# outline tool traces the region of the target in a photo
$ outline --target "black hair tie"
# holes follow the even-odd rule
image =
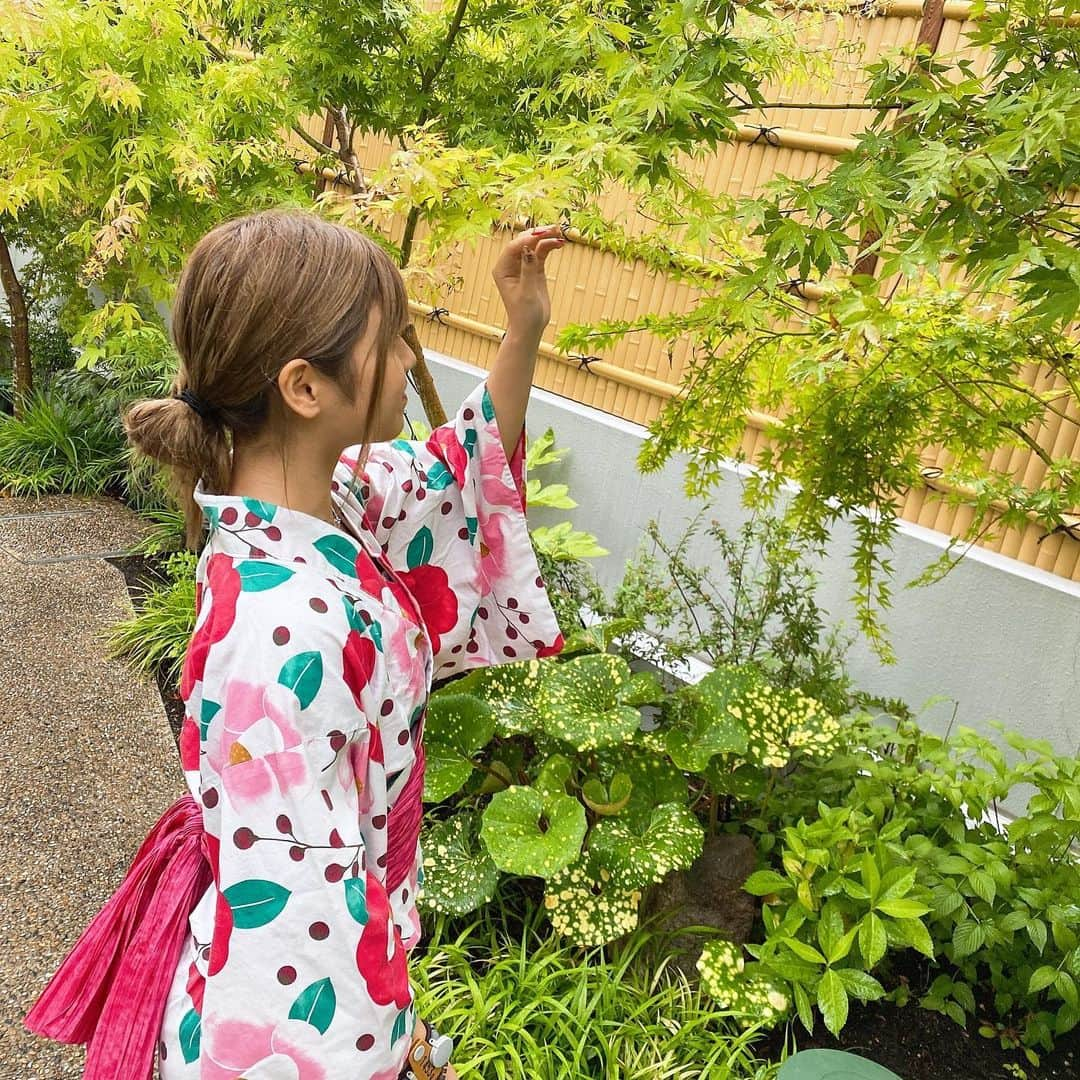
[[[185,389],[179,393],[173,396],[189,405],[202,419],[208,422],[217,422],[217,412],[211,405],[200,398],[189,389]]]

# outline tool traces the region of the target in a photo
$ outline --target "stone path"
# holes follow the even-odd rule
[[[0,499],[0,894],[0,1080],[48,1080],[81,1076],[84,1050],[36,1038],[22,1027],[21,1019],[87,922],[120,882],[147,830],[184,789],[175,747],[154,681],[109,658],[102,637],[111,625],[132,613],[123,576],[100,556],[120,553],[142,535],[142,520],[122,504],[108,498],[53,496],[35,499]]]

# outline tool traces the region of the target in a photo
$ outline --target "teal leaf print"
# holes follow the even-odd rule
[[[356,563],[358,555],[358,548],[343,535],[328,534],[315,541],[313,545],[327,560],[334,568],[348,576],[357,578]]]
[[[263,926],[274,920],[284,908],[291,894],[289,890],[275,882],[261,879],[248,879],[237,883],[224,890],[223,894],[232,911],[235,929],[251,929]]]
[[[330,978],[324,978],[306,987],[295,1000],[288,1014],[288,1018],[305,1021],[315,1027],[321,1034],[325,1034],[331,1023],[336,1011],[336,995]]]
[[[259,559],[240,561],[236,567],[241,579],[241,587],[243,591],[254,592],[269,590],[290,579],[294,574],[293,570],[276,562]]]
[[[470,458],[474,457],[474,453],[477,441],[477,434],[475,429],[470,429],[465,432],[465,437],[461,442]]]
[[[391,445],[395,448],[406,452],[415,458],[416,454],[415,448],[411,445],[409,441],[402,439],[392,440]]]
[[[200,739],[205,740],[207,736],[209,726],[214,716],[221,710],[221,704],[204,698],[201,704],[200,726]]]
[[[244,498],[243,503],[248,510],[256,514],[263,520],[271,523],[277,510],[277,506],[271,503],[248,498]]]
[[[323,677],[323,658],[319,651],[307,651],[290,658],[282,667],[277,680],[280,684],[292,689],[299,700],[301,709],[306,709],[314,699],[322,685]]]
[[[403,1035],[412,1029],[409,1025],[412,1008],[408,1007],[400,1012],[396,1019],[392,1030],[391,1039],[391,1046]],[[415,1020],[412,1025],[415,1026]]]
[[[182,1019],[179,1026],[179,1039],[181,1051],[185,1062],[189,1064],[198,1060],[200,1054],[201,1032],[201,1017],[192,1009],[187,1012]]]
[[[407,565],[409,569],[429,563],[433,553],[434,547],[433,535],[429,527],[425,526],[419,529],[409,544],[407,551]]]
[[[361,877],[344,879],[346,904],[350,913],[355,921],[365,926],[368,921],[368,913],[366,901],[366,886],[365,879]]]
[[[437,462],[427,471],[427,486],[429,490],[436,491],[442,490],[449,486],[453,483],[453,475],[442,462]]]
[[[345,606],[348,622],[351,629],[361,633],[366,633],[371,636],[377,648],[380,652],[384,651],[382,640],[381,625],[377,620],[365,619],[355,605],[346,595],[341,598]]]
[[[203,510],[211,529],[217,529],[220,524],[220,512],[217,507],[209,506],[204,506]]]
[[[481,403],[481,410],[485,421],[490,422],[495,418],[495,413],[494,408],[487,385],[485,383],[483,391]]]
[[[466,516],[465,520],[469,535],[469,541],[471,545],[474,542],[477,530],[478,520],[476,517],[470,517]]]

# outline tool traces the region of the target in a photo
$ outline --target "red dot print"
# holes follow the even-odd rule
[[[221,512],[220,519],[222,523],[229,525],[234,524],[238,519],[238,513],[236,509],[232,507],[227,507]]]
[[[517,599],[513,597],[507,598],[507,606],[512,609],[516,609],[518,605]]]
[[[529,622],[529,615],[525,613],[520,613],[520,623],[525,624]]]
[[[253,512],[248,512],[245,516],[245,524],[249,527],[254,527],[258,526],[261,520],[262,520],[259,515]]]
[[[329,864],[324,871],[324,876],[327,881],[331,883],[336,883],[342,880],[345,874],[346,866],[339,864]]]
[[[297,976],[296,970],[291,966],[286,965],[280,968],[277,973],[277,980],[283,985],[289,985],[293,983]]]
[[[380,710],[381,716],[389,716],[393,711],[394,707],[394,703],[392,699],[385,699],[382,703]]]
[[[265,531],[266,538],[275,542],[281,540],[281,530],[276,526],[270,526]]]
[[[375,1043],[375,1039],[373,1035],[369,1034],[364,1034],[356,1040],[356,1048],[362,1052],[370,1050]]]
[[[318,613],[326,613],[328,610],[328,605],[323,599],[317,597],[309,599],[309,605],[311,609]]]
[[[275,644],[280,646],[288,643],[291,636],[289,629],[283,626],[278,626],[273,633],[273,640]]]
[[[290,818],[284,814],[279,814],[276,820],[276,826],[279,831],[284,834],[290,834],[292,831],[292,826]]]
[[[531,642],[532,646],[537,649],[540,649],[544,647],[544,643],[541,639],[536,639]]]
[[[252,847],[256,839],[255,835],[250,828],[243,827],[238,829],[234,832],[233,839],[235,846],[242,850],[246,850]]]
[[[373,816],[372,821],[373,828],[380,829],[386,826],[387,816],[383,814]]]
[[[406,516],[406,512],[403,508],[398,515],[398,520],[404,520]]]
[[[416,498],[419,502],[426,498],[427,493],[425,489],[421,487],[417,489],[416,494]]]
[[[266,557],[266,552],[260,548],[252,546],[249,551],[250,558],[262,558]]]
[[[535,580],[535,584],[537,588],[543,588],[543,582],[542,577],[538,576]]]
[[[472,420],[475,414],[471,408],[466,408],[463,412],[463,418],[466,420]]]
[[[489,614],[488,609],[484,606],[479,606],[477,610],[478,616],[483,619],[487,619]]]
[[[159,1041],[159,1055],[161,1060],[165,1060],[167,1057],[167,1049],[166,1045],[164,1041]]]
[[[462,644],[458,644],[453,646],[451,650],[452,654],[456,654],[460,652],[462,648]]]
[[[518,632],[513,626],[507,626],[506,629],[506,636],[512,640],[518,638]]]
[[[387,861],[387,855],[384,853],[378,857],[377,861],[377,865],[381,868],[385,868]]]
[[[443,502],[440,508],[440,512],[444,515],[448,514],[452,511],[453,507],[451,502],[447,501]]]
[[[411,491],[413,487],[413,483],[412,479],[407,479],[402,483],[401,487],[403,491],[407,493]]]
[[[205,806],[209,808],[214,808],[217,804],[219,800],[219,795],[216,789],[210,788],[203,793],[202,800]]]
[[[335,492],[339,490],[339,485],[337,481],[332,481],[331,486],[331,490]]]
[[[469,531],[467,527],[462,527],[464,528],[459,529],[457,534],[460,539],[467,540],[469,539]]]
[[[289,847],[289,855],[292,860],[298,862],[303,860],[305,856],[305,852],[304,848],[297,845],[294,845]]]
[[[516,650],[511,646],[504,646],[502,651],[505,656],[509,657],[516,657]]]
[[[398,735],[397,740],[400,745],[404,745],[408,743],[410,738],[409,731],[407,730],[402,730]]]
[[[310,936],[315,940],[325,940],[329,935],[329,926],[324,922],[319,921],[310,925],[308,931]]]
[[[466,651],[469,653],[476,653],[479,647],[477,642],[471,639],[466,645]]]
[[[393,517],[387,516],[382,519],[382,526],[388,529],[393,527],[397,520]]]
[[[409,892],[408,888],[404,888],[402,892],[402,901],[408,901]]]

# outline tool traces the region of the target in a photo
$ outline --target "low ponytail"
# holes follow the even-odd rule
[[[173,494],[184,513],[186,545],[194,551],[200,546],[204,523],[201,509],[194,500],[194,489],[200,478],[208,491],[223,493],[228,486],[231,469],[230,451],[224,427],[216,417],[200,415],[189,403],[177,396],[166,398],[140,400],[129,406],[122,417],[128,440],[138,452],[168,467]]]

